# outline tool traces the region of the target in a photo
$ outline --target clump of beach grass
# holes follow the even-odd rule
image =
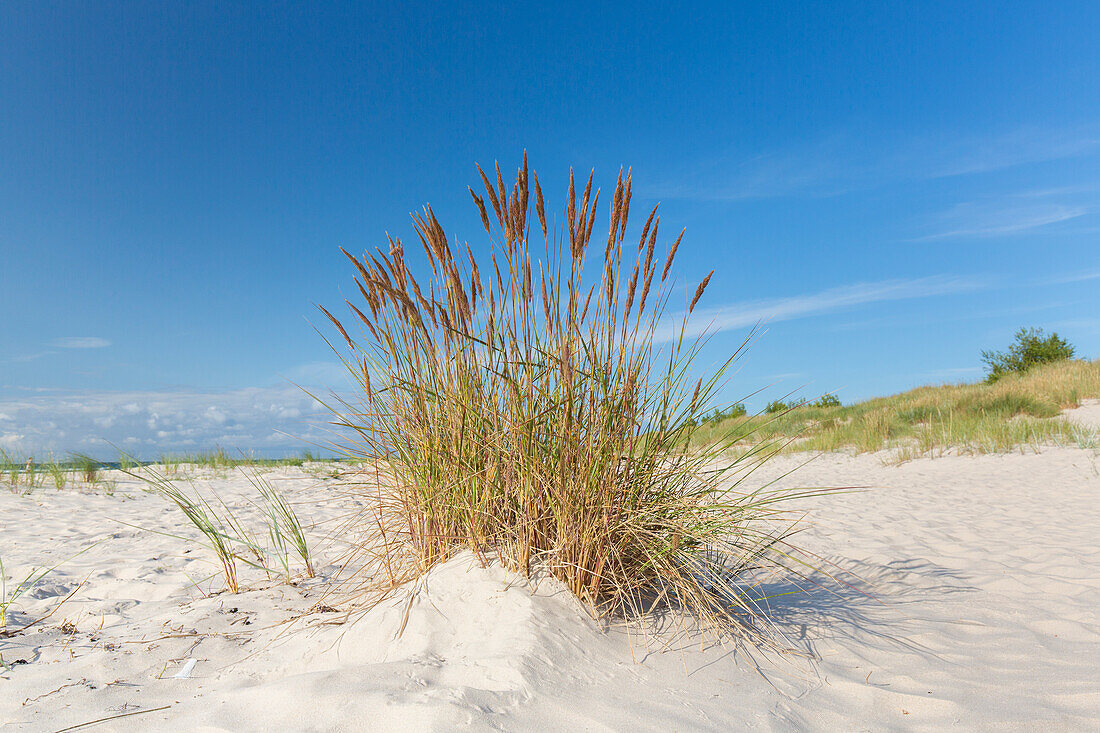
[[[162,453],[158,459],[158,463],[163,466],[165,474],[176,475],[182,462],[179,457],[171,454]]]
[[[218,561],[227,587],[233,594],[239,591],[237,561],[241,556],[238,546],[242,545],[253,551],[256,545],[246,536],[242,536],[239,523],[224,502],[220,502],[222,512],[197,492],[188,492],[152,468],[148,467],[140,473],[130,473],[134,477],[144,481],[157,493],[174,504],[202,535]]]
[[[96,459],[88,455],[79,453],[73,453],[72,458],[77,471],[84,482],[90,485],[94,485],[98,479],[98,474],[102,464]]]
[[[234,594],[240,591],[238,562],[268,574],[283,575],[288,582],[291,577],[289,554],[291,550],[301,558],[308,578],[315,575],[310,549],[301,524],[292,506],[275,486],[267,481],[254,469],[250,472],[242,470],[261,496],[262,505],[257,504],[264,513],[270,545],[264,546],[257,536],[223,499],[215,494],[212,502],[193,488],[189,491],[151,466],[145,466],[139,471],[126,469],[125,473],[146,483],[152,491],[174,504],[200,533],[216,558],[228,589]]]
[[[1,478],[6,480],[12,492],[28,495],[44,484],[46,477],[46,471],[39,467],[32,457],[24,458],[16,454],[11,454],[0,448],[0,468]]]
[[[67,481],[67,470],[51,455],[51,461],[46,464],[46,468],[58,491],[64,489]]]
[[[311,578],[315,577],[311,553],[304,529],[293,507],[279,490],[256,470],[244,473],[260,495],[267,524],[268,535],[274,555],[280,563],[288,580],[291,576],[288,558],[291,550],[302,561],[307,577]]]
[[[8,483],[11,491],[16,493],[18,490],[20,475],[20,466],[17,458],[14,457],[5,450],[0,447],[0,477]]]
[[[598,616],[639,618],[658,606],[688,614],[708,629],[766,643],[760,572],[799,571],[804,561],[789,541],[795,519],[784,510],[789,500],[809,493],[771,489],[744,493],[734,485],[738,472],[767,451],[749,451],[734,460],[718,460],[727,445],[687,449],[740,349],[705,378],[691,372],[702,341],[685,338],[687,318],[705,292],[713,272],[691,289],[682,314],[667,314],[671,269],[683,232],[658,254],[658,208],[649,212],[636,242],[626,240],[632,192],[630,171],[618,178],[612,197],[607,235],[593,238],[600,196],[590,177],[580,193],[571,175],[561,232],[551,233],[538,176],[529,176],[526,158],[508,192],[497,165],[495,179],[481,171],[484,193],[470,192],[488,238],[487,257],[449,240],[430,205],[412,219],[426,261],[415,278],[401,240],[361,258],[349,254],[362,302],[345,302],[360,334],[354,339],[340,320],[322,308],[346,342],[345,363],[361,389],[360,399],[335,401],[336,423],[354,436],[338,449],[376,468],[358,479],[372,509],[362,518],[362,556],[380,596],[465,548],[524,574],[539,566],[557,577]],[[528,218],[533,203],[538,222]]]

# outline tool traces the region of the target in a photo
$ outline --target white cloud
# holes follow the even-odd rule
[[[11,450],[22,450],[24,436],[22,434],[12,433],[6,433],[4,434],[0,434],[0,447]]]
[[[985,286],[979,279],[950,276],[932,276],[918,279],[897,279],[868,283],[860,283],[832,288],[815,293],[780,298],[738,302],[709,308],[697,308],[692,315],[684,335],[690,339],[705,333],[712,333],[749,327],[762,322],[776,322],[818,315],[875,302],[929,297],[975,290]],[[683,313],[672,316],[659,326],[654,339],[663,343],[678,338]]]
[[[312,442],[325,443],[333,437],[326,426],[327,412],[296,386],[221,391],[145,391],[72,393],[0,399],[0,412],[7,418],[0,444],[28,453],[91,451],[108,456],[114,452],[110,445],[123,445],[141,457],[154,457],[163,451],[179,451],[220,446],[229,451],[248,450],[275,452],[293,451]]]
[[[225,412],[217,407],[212,405],[205,410],[205,417],[214,423],[220,425],[225,423],[228,419],[228,417]]]
[[[84,336],[82,337],[65,337],[56,339],[52,342],[54,347],[69,349],[80,349],[103,348],[111,345],[111,341],[98,337]]]

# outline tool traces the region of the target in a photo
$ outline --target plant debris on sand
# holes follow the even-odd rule
[[[344,360],[362,391],[356,400],[338,399],[335,423],[355,436],[341,449],[377,467],[359,484],[371,507],[358,524],[365,534],[360,550],[382,595],[465,547],[527,574],[535,562],[559,579],[597,615],[635,618],[659,606],[687,614],[711,630],[769,643],[761,579],[771,572],[804,568],[800,554],[787,542],[795,522],[785,502],[816,491],[737,491],[736,476],[771,452],[766,445],[731,460],[720,459],[731,440],[701,449],[688,448],[727,371],[745,344],[709,376],[697,380],[690,370],[703,342],[684,338],[686,323],[714,273],[699,282],[683,314],[666,315],[671,268],[683,231],[662,256],[657,253],[659,217],[654,206],[636,240],[626,240],[632,176],[620,172],[611,201],[607,237],[592,238],[600,196],[590,176],[579,196],[571,171],[562,231],[551,233],[538,176],[529,176],[525,157],[509,194],[497,165],[494,181],[479,168],[485,193],[470,191],[488,238],[488,258],[449,240],[429,205],[412,218],[427,264],[410,269],[402,241],[391,238],[388,248],[358,258],[344,251],[356,268],[361,303],[345,302],[360,331],[357,338],[323,306],[351,352]],[[657,323],[675,322],[677,336],[666,342],[658,337]],[[528,220],[532,197],[537,221]]]

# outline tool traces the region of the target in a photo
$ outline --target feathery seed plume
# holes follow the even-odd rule
[[[703,294],[715,270],[712,270],[700,283],[690,304],[688,313],[690,314]]]

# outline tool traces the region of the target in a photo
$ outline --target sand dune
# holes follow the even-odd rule
[[[821,455],[780,481],[795,485],[861,486],[867,490],[811,500],[803,544],[860,581],[852,588],[823,579],[822,588],[775,599],[772,617],[794,646],[810,656],[755,667],[746,651],[706,643],[674,626],[654,630],[649,643],[636,632],[600,628],[551,580],[535,587],[499,568],[481,569],[467,553],[433,570],[410,601],[398,597],[364,614],[347,615],[348,603],[333,592],[340,546],[322,541],[335,518],[354,507],[334,496],[331,482],[288,468],[267,475],[296,501],[318,546],[320,578],[291,585],[250,575],[241,594],[223,593],[208,553],[174,507],[120,478],[114,495],[44,488],[29,496],[0,493],[0,549],[9,578],[94,546],[62,565],[9,611],[9,631],[41,616],[72,595],[51,617],[0,642],[6,669],[0,676],[0,719],[12,730],[51,730],[134,712],[96,725],[93,730],[495,730],[796,730],[1089,729],[1100,725],[1100,501],[1100,458],[1090,450],[1052,448],[1002,456],[951,456],[886,466],[881,455]],[[243,509],[251,488],[245,478],[204,476],[194,481]],[[788,472],[808,456],[782,456],[752,477],[758,484]]]
[[[1100,430],[1100,400],[1092,399],[1084,399],[1078,407],[1063,411],[1063,415],[1067,420],[1087,428],[1096,429]]]

